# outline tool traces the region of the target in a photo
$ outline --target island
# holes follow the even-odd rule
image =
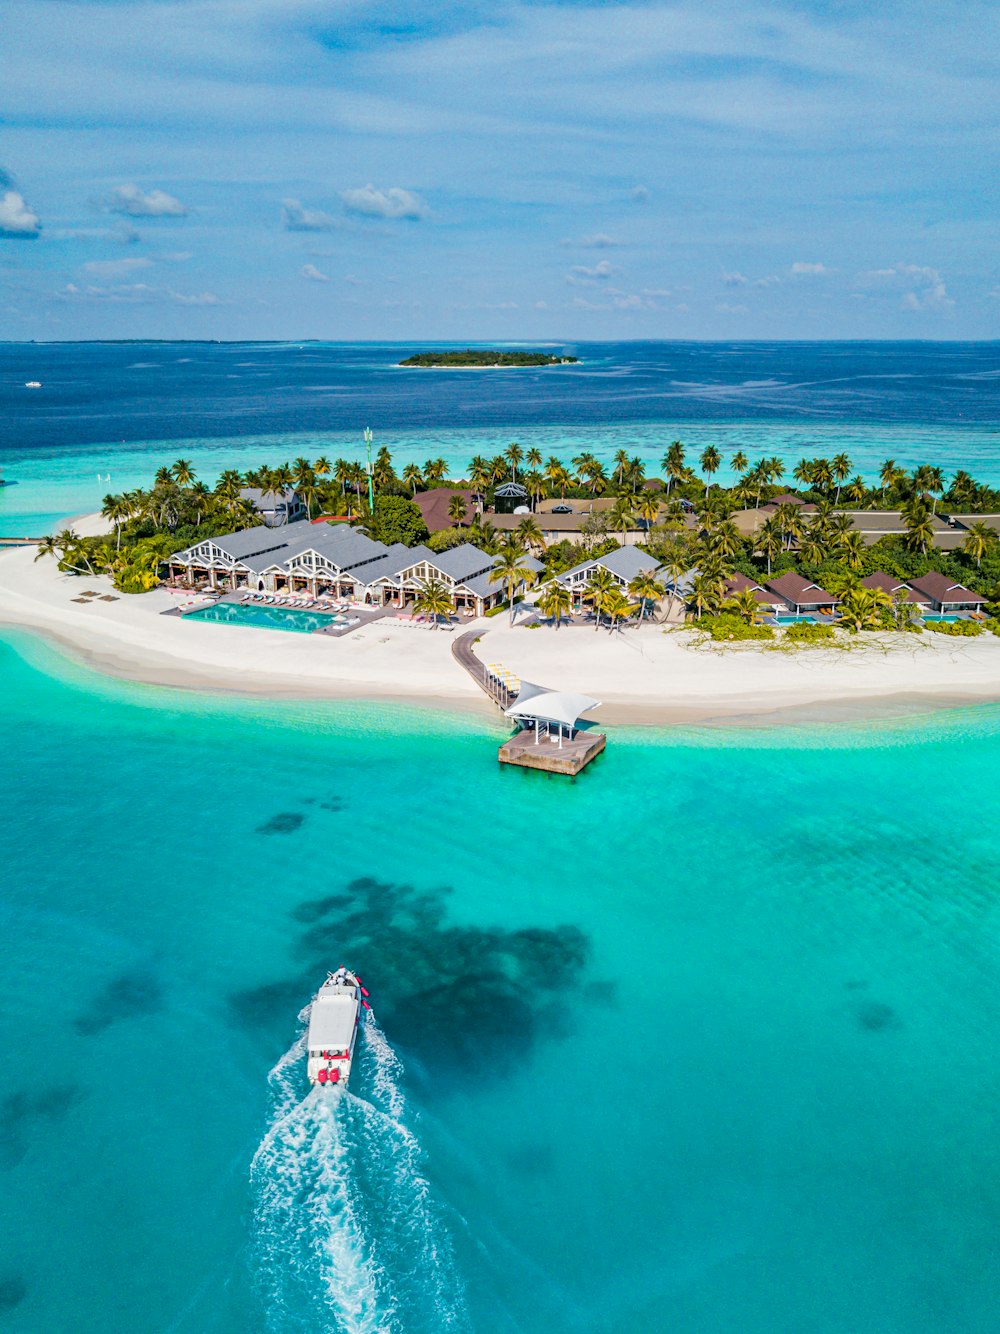
[[[579,360],[575,357],[555,355],[541,352],[481,350],[467,349],[463,351],[428,352],[414,355],[397,364],[403,367],[444,368],[489,368],[530,367],[573,364]]]

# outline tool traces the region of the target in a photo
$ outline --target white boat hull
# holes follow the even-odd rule
[[[311,1007],[307,1043],[307,1074],[310,1084],[326,1087],[345,1086],[349,1080],[354,1059],[363,1002],[361,984],[356,975],[342,968],[336,973],[331,973],[317,994]]]

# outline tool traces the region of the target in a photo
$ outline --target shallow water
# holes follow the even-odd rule
[[[984,708],[872,726],[754,732],[615,731],[607,753],[576,782],[498,769],[494,719],[427,714],[391,706],[267,703],[129,686],[85,673],[26,635],[0,640],[0,696],[4,701],[0,997],[0,1167],[6,1242],[0,1272],[3,1328],[19,1334],[106,1331],[422,1330],[433,1327],[546,1334],[568,1331],[993,1333],[1000,1294],[994,1242],[1000,1213],[995,1039],[1000,1001],[995,841],[1000,709]],[[326,966],[344,960],[364,971],[388,1048],[369,1051],[347,1101],[307,1094],[293,1056],[271,1073],[300,1030],[299,1013]],[[273,1151],[261,1147],[285,1115],[293,1118]]]

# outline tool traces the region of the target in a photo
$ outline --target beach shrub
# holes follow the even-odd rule
[[[724,612],[713,616],[706,616],[694,623],[696,628],[706,633],[716,642],[759,640],[773,640],[775,636],[773,628],[765,625],[749,625],[738,616],[731,613]]]
[[[983,633],[985,625],[980,622],[965,620],[960,620],[955,622],[941,622],[925,621],[924,628],[932,632],[957,637],[975,637]]]
[[[806,622],[798,622],[788,627],[784,632],[784,639],[789,642],[796,643],[805,643],[828,642],[835,638],[835,632],[833,626],[826,624],[814,624]]]

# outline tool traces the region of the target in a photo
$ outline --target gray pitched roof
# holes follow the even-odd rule
[[[276,493],[253,487],[245,487],[240,490],[240,497],[248,501],[259,509],[272,510],[282,502],[289,506],[298,500],[297,492],[290,487]]]
[[[429,553],[428,558],[436,568],[457,582],[465,583],[468,579],[490,569],[496,559],[471,544],[466,543],[439,554]]]
[[[234,559],[263,552],[276,550],[284,545],[285,540],[277,530],[262,525],[245,529],[222,536],[207,539]]]
[[[633,546],[622,546],[606,554],[581,563],[560,575],[559,579],[565,581],[571,575],[584,572],[598,565],[603,566],[613,574],[629,582],[642,573],[653,572],[659,569],[659,563],[655,558]]]
[[[358,570],[358,575],[366,584],[370,584],[381,578],[392,578],[422,558],[419,553],[428,549],[420,547],[411,548],[399,543],[390,546],[383,556]]]

